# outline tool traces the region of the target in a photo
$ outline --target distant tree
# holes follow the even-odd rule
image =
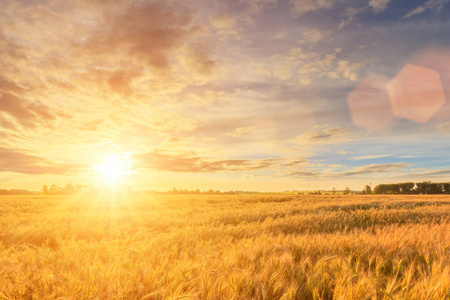
[[[63,190],[63,194],[69,194],[67,195],[74,194],[76,193],[76,189],[74,185],[72,183],[68,183],[70,184],[67,184]]]
[[[46,185],[44,185],[41,190],[42,194],[44,195],[48,195],[49,193],[48,186]]]
[[[431,190],[431,181],[424,181],[420,183],[416,183],[416,190],[418,194],[429,194]]]
[[[393,184],[383,184],[377,185],[374,189],[374,194],[450,194],[450,183],[446,182],[447,183],[434,183],[430,181],[422,181],[424,182],[417,183],[409,182]]]
[[[450,183],[446,182],[448,183],[442,183],[443,189],[443,193],[446,194],[450,194]]]
[[[332,193],[334,196],[336,194],[336,190],[333,186]]]
[[[385,184],[379,184],[381,185],[377,185],[374,189],[374,191],[373,189],[374,194],[386,194],[387,192],[387,188],[389,187]]]
[[[413,190],[415,185],[413,182],[408,182],[404,183],[397,184],[399,187],[399,193],[402,194],[411,194],[415,191]]]
[[[363,194],[368,194],[368,195],[372,194],[372,190],[370,186],[368,185],[367,184],[363,190]]]
[[[346,187],[343,193],[345,195],[351,194],[350,193],[351,191],[349,187]]]
[[[76,193],[78,193],[82,192],[83,189],[87,187],[86,186],[81,184],[76,184],[75,190],[76,188]]]
[[[443,192],[443,185],[440,183],[431,183],[429,187],[429,194],[442,194]]]
[[[56,195],[58,193],[58,189],[57,185],[54,184],[53,183],[49,189],[49,192],[47,192],[51,195]]]

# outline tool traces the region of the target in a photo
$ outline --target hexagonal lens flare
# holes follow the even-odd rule
[[[442,108],[433,116],[433,120],[440,122],[445,122],[450,120],[450,49],[445,48],[437,46],[432,46],[418,52],[410,58],[411,63],[416,65],[435,70],[440,74],[441,81],[443,86],[444,93],[446,97],[446,102]]]
[[[391,102],[393,115],[420,123],[425,123],[445,104],[446,100],[439,73],[432,69],[421,67],[416,65],[408,64],[388,83],[387,88],[388,94]]]
[[[370,74],[348,95],[347,99],[353,122],[356,125],[368,129],[380,132],[389,129],[394,122],[394,117],[386,87],[388,80],[386,77],[374,74]]]

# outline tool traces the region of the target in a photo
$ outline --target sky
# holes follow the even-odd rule
[[[0,0],[0,188],[22,188],[38,190],[45,184],[126,184],[134,189],[167,190],[171,188],[269,191],[362,188],[367,184],[430,180],[435,182],[450,181],[450,19],[450,0],[252,0],[118,1]]]

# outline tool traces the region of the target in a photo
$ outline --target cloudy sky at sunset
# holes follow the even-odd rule
[[[44,184],[102,184],[101,166],[112,159],[121,162],[121,181],[137,189],[167,190],[172,188],[277,191],[299,189],[342,189],[347,186],[360,190],[367,184],[410,181],[450,181],[450,7],[450,0],[262,0],[116,1],[0,0],[0,188],[23,188],[38,190]]]

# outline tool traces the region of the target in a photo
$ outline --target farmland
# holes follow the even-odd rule
[[[450,299],[450,196],[415,196],[277,195],[159,195],[155,196],[4,196],[0,198],[0,299],[51,299],[61,297],[67,299]]]

